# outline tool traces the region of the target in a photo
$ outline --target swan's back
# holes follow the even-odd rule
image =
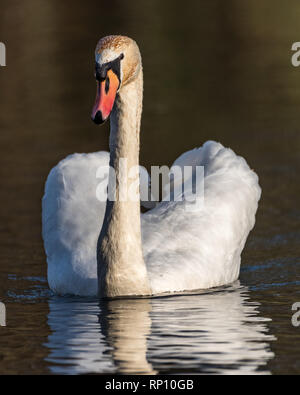
[[[240,256],[248,235],[255,222],[255,215],[261,192],[257,176],[249,167],[244,159],[236,155],[232,150],[224,148],[221,144],[209,141],[200,148],[184,153],[173,164],[179,166],[204,166],[204,208],[199,211],[187,211],[188,201],[159,203],[155,208],[142,215],[143,252],[153,293],[180,291],[212,287],[229,283],[237,279],[240,267]],[[101,166],[107,167],[109,163],[109,152],[100,152],[89,154],[75,154],[69,156],[52,169],[46,182],[42,215],[44,244],[47,256],[49,287],[58,294],[97,295],[97,272],[96,247],[105,212],[106,202],[99,201],[96,197],[96,190],[100,182],[107,185],[107,178],[97,179],[97,169]],[[142,178],[142,184],[147,185],[147,180]]]
[[[187,210],[188,202],[169,202],[161,203],[154,209],[142,215],[142,225],[143,249],[153,293],[188,290],[213,287],[232,282],[238,278],[240,267],[240,256],[248,235],[255,222],[255,215],[261,193],[257,176],[249,167],[244,159],[238,156],[230,149],[226,149],[220,144],[209,140],[201,148],[186,152],[173,163],[179,166],[204,166],[204,208],[198,211]]]
[[[67,157],[51,170],[46,183],[43,201],[42,219],[43,225],[43,236],[48,265],[48,280],[50,288],[55,292],[60,294],[97,295],[97,280],[96,247],[105,212],[106,202],[99,201],[96,197],[97,185],[101,182],[107,183],[107,178],[103,180],[97,179],[97,169],[101,166],[109,166],[109,152],[102,152],[87,154],[74,154]]]

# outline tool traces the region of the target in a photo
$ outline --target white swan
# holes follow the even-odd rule
[[[139,201],[125,200],[101,202],[96,198],[96,190],[100,180],[96,178],[97,167],[109,164],[115,172],[117,196],[122,179],[130,180],[129,170],[122,173],[119,167],[119,158],[127,158],[128,169],[139,164],[139,136],[142,107],[143,76],[140,52],[134,40],[121,36],[109,36],[100,40],[96,48],[96,65],[97,95],[92,117],[96,123],[101,123],[110,116],[110,153],[102,152],[87,154],[76,154],[69,156],[52,169],[46,182],[42,213],[43,235],[48,265],[48,280],[50,288],[58,294],[95,295],[106,296],[147,295],[213,287],[233,282],[239,277],[240,256],[248,235],[255,222],[255,215],[261,192],[257,176],[248,166],[244,159],[219,143],[208,141],[200,148],[184,153],[174,164],[181,166],[204,166],[204,207],[199,211],[188,210],[191,203],[186,200],[159,203],[155,208],[141,215]]]

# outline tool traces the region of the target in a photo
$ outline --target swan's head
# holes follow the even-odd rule
[[[95,74],[97,85],[96,99],[92,113],[92,120],[97,124],[101,124],[107,120],[113,108],[116,96],[119,90],[125,85],[136,78],[141,66],[141,56],[137,45],[135,41],[125,36],[108,36],[101,39],[98,43],[95,52],[96,63],[95,70]]]

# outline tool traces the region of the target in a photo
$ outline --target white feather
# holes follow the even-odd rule
[[[162,202],[149,212],[141,215],[144,259],[146,264],[151,287],[153,293],[169,292],[212,287],[232,282],[238,278],[240,266],[240,256],[248,235],[255,222],[255,215],[261,192],[257,176],[248,166],[245,160],[216,142],[209,141],[200,148],[184,153],[172,164],[180,166],[204,166],[205,172],[204,185],[205,189],[204,206],[200,211],[189,210],[190,202]],[[108,166],[110,153],[104,152],[88,154],[76,154],[69,156],[52,169],[46,182],[42,213],[43,235],[48,265],[48,279],[51,290],[61,294],[97,295],[97,273],[96,250],[97,241],[103,221],[106,204],[96,199],[96,190],[100,180],[95,177],[99,166]],[[146,173],[141,170],[142,187],[148,188],[148,179]]]

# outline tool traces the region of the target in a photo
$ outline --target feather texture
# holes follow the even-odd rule
[[[255,215],[261,192],[257,176],[249,167],[244,159],[236,155],[231,149],[225,148],[219,143],[208,141],[200,148],[186,152],[177,159],[173,165],[184,166],[204,166],[204,206],[199,210],[188,209],[192,203],[185,200],[181,201],[161,202],[155,208],[141,215],[141,220],[144,258],[152,291],[156,293],[179,291],[212,287],[232,282],[238,278],[240,266],[240,256],[248,235],[255,222]],[[60,294],[97,295],[97,270],[96,247],[104,216],[106,203],[97,200],[96,193],[99,182],[107,183],[107,179],[96,178],[98,166],[109,166],[109,152],[99,152],[88,154],[75,154],[69,156],[52,169],[46,182],[42,213],[43,235],[48,265],[48,280],[51,289]],[[148,189],[148,175],[142,170],[141,186]]]

